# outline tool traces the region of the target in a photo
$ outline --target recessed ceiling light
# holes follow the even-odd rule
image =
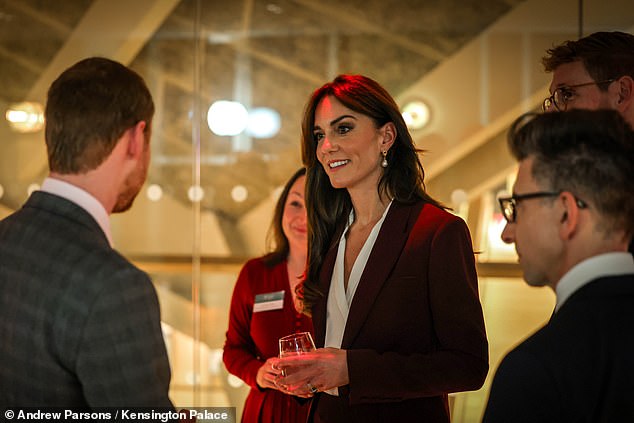
[[[6,111],[5,116],[10,126],[14,131],[24,133],[36,132],[42,129],[44,125],[44,115],[42,105],[36,102],[23,102],[10,105],[9,109]]]
[[[234,186],[231,192],[231,196],[234,201],[240,203],[245,201],[248,197],[248,191],[246,187],[242,185],[237,185],[235,186]]]
[[[163,191],[160,185],[154,184],[150,184],[147,188],[146,192],[147,196],[150,201],[158,201],[162,198],[163,192]]]
[[[275,109],[264,107],[260,107],[251,110],[248,114],[248,123],[246,129],[248,134],[256,138],[270,138],[275,136],[279,132],[281,125],[281,120],[280,115]]]
[[[201,202],[204,197],[204,191],[202,187],[200,186],[191,186],[188,190],[188,198],[193,202]]]
[[[239,134],[246,128],[248,121],[248,112],[244,105],[238,102],[221,100],[213,103],[208,110],[207,117],[208,126],[213,133],[220,136],[234,136]]]
[[[420,99],[406,103],[402,110],[402,115],[408,128],[411,130],[420,129],[424,127],[429,123],[430,117],[430,109],[428,105]]]

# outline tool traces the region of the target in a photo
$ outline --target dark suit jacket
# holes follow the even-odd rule
[[[58,406],[62,407],[139,406],[172,407],[168,394],[170,371],[160,324],[159,307],[155,291],[149,278],[110,247],[104,234],[93,218],[84,210],[73,203],[57,196],[38,191],[33,193],[23,208],[0,222],[0,407],[31,407]]]
[[[494,378],[483,422],[541,422],[634,422],[634,274],[598,279],[586,285],[572,295],[553,316],[548,324],[526,340],[505,357]]]
[[[471,240],[465,223],[453,215],[429,204],[404,205],[394,202],[390,208],[364,270],[351,305],[341,347],[346,350],[350,384],[339,388],[339,398],[321,393],[316,396],[311,411],[314,421],[337,422],[449,422],[447,393],[477,389],[483,384],[488,368],[488,347],[479,296]],[[312,309],[317,346],[323,346],[326,326],[326,297]],[[338,245],[334,245],[325,257],[320,280],[320,291],[328,293]]]

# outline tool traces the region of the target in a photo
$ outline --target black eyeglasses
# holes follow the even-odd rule
[[[572,99],[575,94],[574,88],[577,88],[592,85],[598,85],[610,83],[615,81],[615,79],[608,79],[601,81],[595,81],[579,84],[567,86],[562,86],[556,89],[555,90],[552,95],[544,99],[542,105],[542,111],[547,111],[554,106],[557,111],[566,111],[568,102]]]
[[[537,192],[515,195],[508,197],[503,197],[498,199],[502,213],[508,223],[516,223],[516,206],[520,201],[529,199],[549,197],[555,197],[561,194],[561,192],[552,192],[545,191],[541,192]],[[586,208],[587,204],[582,200],[575,197],[576,204],[580,208]]]

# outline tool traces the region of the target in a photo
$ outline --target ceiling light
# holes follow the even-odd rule
[[[417,100],[406,103],[402,110],[402,115],[408,128],[411,130],[420,129],[427,125],[430,119],[430,110],[428,105],[424,102],[420,100]]]
[[[215,101],[210,107],[207,114],[207,120],[210,130],[215,134],[221,136],[234,136],[239,134],[246,128],[248,121],[248,113],[246,108],[241,103],[233,101],[223,101]]]
[[[248,114],[248,122],[246,130],[248,134],[256,138],[272,138],[279,132],[281,125],[281,119],[279,114],[275,109],[264,107],[252,109]]]
[[[245,201],[248,197],[248,191],[246,187],[242,185],[236,185],[238,186],[234,186],[231,192],[231,196],[234,201],[240,203]]]
[[[146,191],[147,198],[151,201],[158,201],[162,198],[163,192],[163,191],[160,185],[154,184],[150,184],[152,185],[149,185]]]
[[[198,186],[191,186],[188,191],[188,198],[193,202],[200,202],[204,197],[204,191],[202,187],[197,185]]]
[[[42,129],[44,125],[44,116],[42,106],[36,102],[23,102],[10,105],[5,114],[6,119],[13,130],[23,133],[36,132]]]

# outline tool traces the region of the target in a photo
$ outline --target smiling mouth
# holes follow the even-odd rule
[[[340,161],[335,161],[328,164],[328,166],[332,169],[337,168],[346,164],[350,161],[348,160],[338,160]]]

